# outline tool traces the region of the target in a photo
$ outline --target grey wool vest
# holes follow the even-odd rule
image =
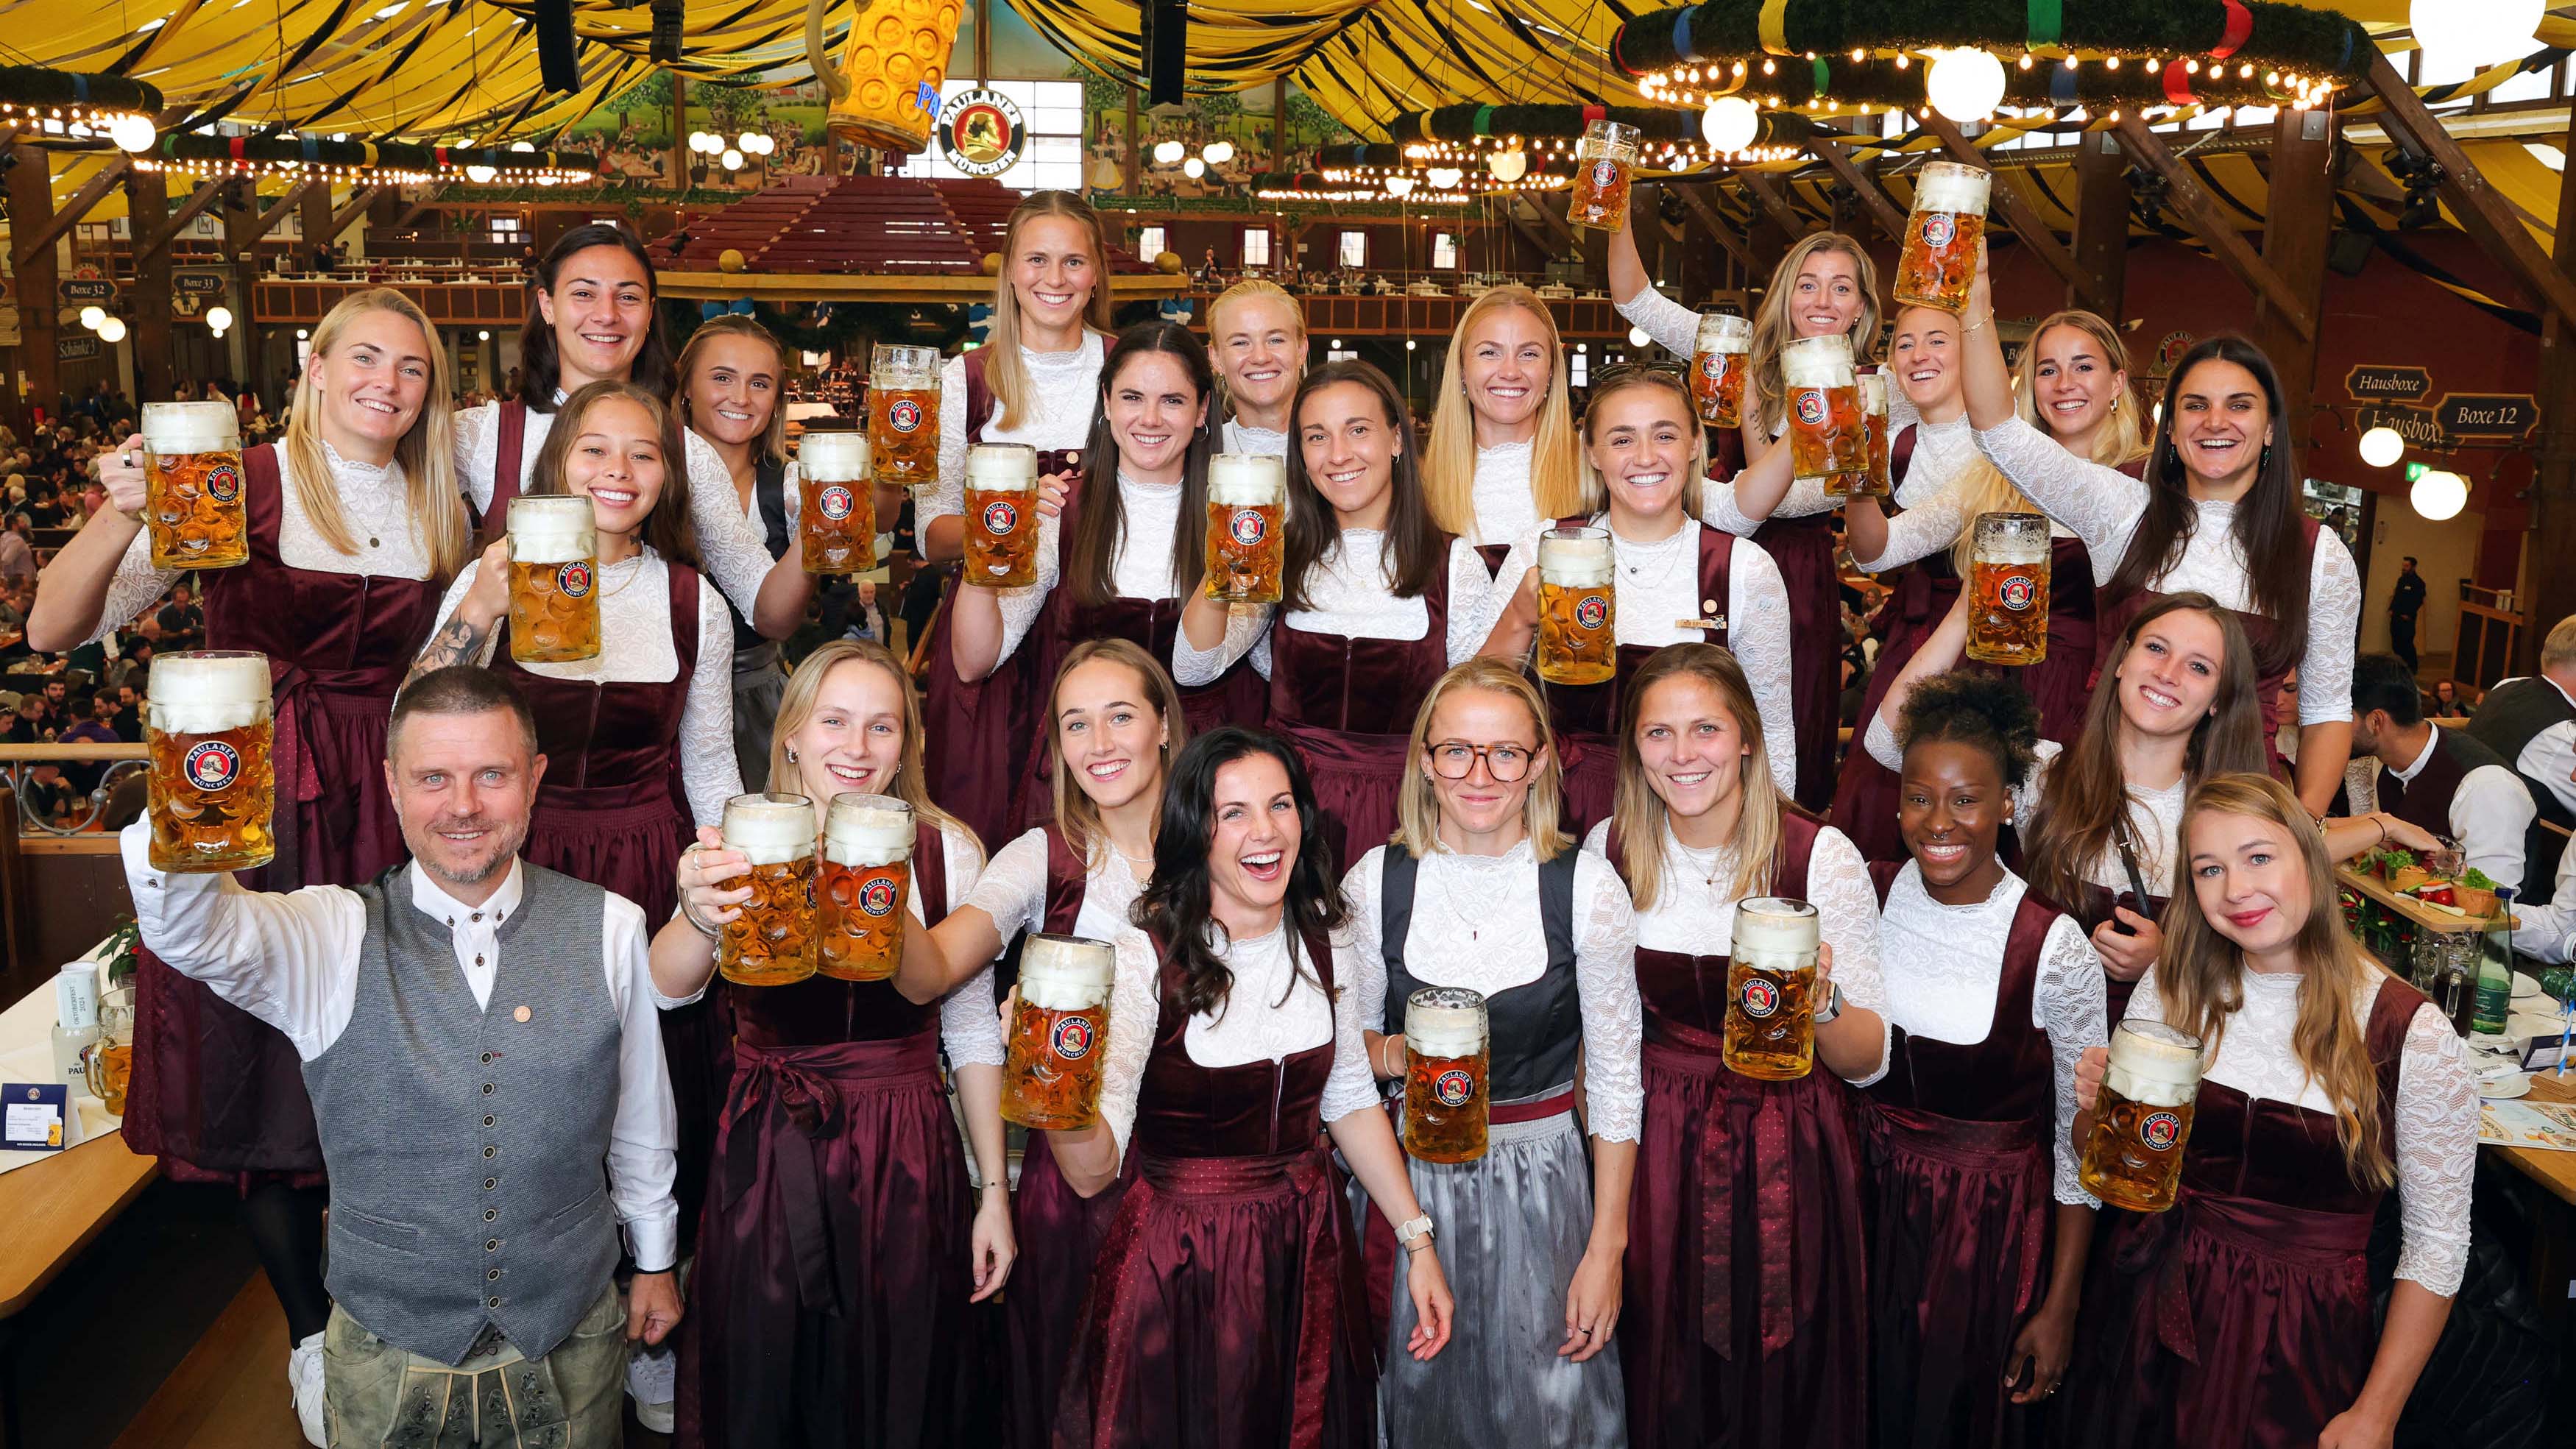
[[[478,1005],[459,968],[448,925],[415,906],[407,865],[360,890],[367,916],[352,1016],[342,1036],[303,1068],[331,1181],[327,1288],[358,1323],[399,1348],[460,1365],[488,1324],[531,1359],[560,1345],[608,1281],[617,1254],[616,1217],[604,1170],[618,1098],[621,1022],[603,977],[601,889],[525,864],[523,899],[498,934],[499,961],[488,1009]]]

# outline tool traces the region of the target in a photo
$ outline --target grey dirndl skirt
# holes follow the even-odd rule
[[[744,791],[756,793],[765,790],[773,735],[787,679],[776,642],[764,641],[758,645],[736,650],[732,683],[734,744]]]
[[[1593,1219],[1591,1171],[1578,1119],[1570,1110],[1536,1121],[1491,1126],[1487,1155],[1472,1163],[1450,1165],[1408,1160],[1412,1184],[1424,1210],[1434,1218],[1438,1252],[1455,1301],[1456,1330],[1447,1348],[1427,1363],[1417,1361],[1403,1348],[1417,1320],[1398,1261],[1381,1394],[1383,1437],[1390,1446],[1546,1444],[1554,1449],[1623,1449],[1628,1442],[1623,1385],[1616,1341],[1581,1365],[1556,1355],[1565,1338],[1565,1296],[1587,1245]]]

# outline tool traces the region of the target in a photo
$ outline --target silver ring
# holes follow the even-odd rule
[[[135,454],[130,450],[125,450],[122,456],[124,467],[131,468],[138,466]]]

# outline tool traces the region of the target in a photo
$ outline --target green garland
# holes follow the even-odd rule
[[[589,153],[545,150],[517,151],[501,147],[450,147],[391,142],[333,141],[311,136],[292,138],[258,136],[235,138],[180,132],[161,136],[149,156],[185,170],[235,170],[247,173],[299,166],[322,170],[410,172],[426,176],[461,178],[468,166],[487,166],[496,172],[495,184],[547,174],[588,178],[596,174],[597,158]]]
[[[1404,144],[1423,142],[1470,143],[1479,138],[1501,139],[1515,136],[1535,141],[1578,140],[1591,120],[1603,119],[1637,127],[1646,142],[1701,143],[1703,126],[1697,113],[1661,107],[1587,107],[1568,105],[1459,105],[1396,114],[1387,124],[1394,145],[1386,147],[1329,147],[1325,164],[1336,164],[1331,158],[1355,149],[1400,151]],[[1755,141],[1755,146],[1803,145],[1815,128],[1805,118],[1764,113]],[[1540,169],[1537,155],[1530,158],[1533,172]]]
[[[57,109],[79,113],[100,112],[128,112],[154,116],[166,106],[163,94],[152,84],[118,75],[81,73],[36,66],[0,66],[0,102],[21,110]]]

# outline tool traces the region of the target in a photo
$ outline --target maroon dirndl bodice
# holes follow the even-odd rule
[[[1864,1441],[1869,1407],[1861,1136],[1853,1092],[1821,1064],[1805,1078],[1774,1084],[1736,1075],[1721,1060],[1728,960],[1724,954],[1697,956],[1640,948],[1635,957],[1646,1027],[1643,1051],[1644,1127],[1632,1193],[1620,1343],[1632,1443],[1639,1449],[1696,1449],[1709,1445],[1857,1449]],[[1795,813],[1785,815],[1772,892],[1802,898],[1818,825]],[[1607,857],[1621,859],[1614,831]]]
[[[1308,771],[1339,870],[1392,836],[1410,734],[1422,701],[1447,668],[1448,541],[1444,538],[1441,563],[1423,596],[1429,620],[1423,637],[1410,641],[1307,632],[1288,623],[1284,609],[1273,618],[1268,703],[1269,728],[1290,741]]]
[[[1209,1449],[1367,1449],[1375,1444],[1375,1356],[1361,1335],[1366,1321],[1354,1237],[1319,1111],[1335,1050],[1330,1040],[1277,1061],[1208,1068],[1190,1060],[1184,1039],[1190,1016],[1177,997],[1177,972],[1166,963],[1154,1044],[1142,1079],[1128,1155],[1138,1164],[1098,1260],[1057,1422],[1056,1443],[1066,1449],[1189,1445]],[[1336,977],[1328,941],[1309,936],[1304,956],[1331,997]]]
[[[432,627],[443,591],[440,582],[306,570],[284,564],[280,552],[284,481],[277,447],[266,444],[243,453],[250,564],[203,574],[207,648],[257,650],[270,657],[277,860],[242,878],[254,890],[279,891],[320,884],[358,886],[403,860],[407,854],[383,779],[388,722],[395,694]],[[161,1155],[174,1178],[229,1180],[245,1170],[319,1174],[324,1166],[298,1057],[285,1036],[141,950],[135,975],[137,1049],[123,1131],[133,1151]]]
[[[2183,1444],[2204,1449],[2277,1449],[2314,1444],[2327,1421],[2351,1407],[2368,1375],[2378,1336],[2366,1250],[2385,1190],[2359,1187],[2349,1179],[2333,1116],[2204,1080],[2199,1088],[2176,1207],[2159,1215],[2106,1211],[2090,1266],[2056,1434],[2058,1443],[2124,1449]],[[2380,1142],[2393,1161],[2399,1083],[2405,1034],[2424,997],[2401,980],[2383,979],[2364,1033],[2380,1096]]]
[[[2158,922],[2170,898],[2153,894],[2142,899],[2132,890],[2113,892],[2101,886],[2087,884],[2080,907],[2073,912],[2089,936],[2102,925],[2116,921],[2115,907],[2123,907]],[[2137,987],[2137,980],[2122,980],[2106,974],[2106,1021],[2114,1026],[2125,1017],[2127,1006]]]
[[[677,1442],[748,1449],[795,1443],[938,1447],[979,1442],[978,1426],[990,1419],[988,1373],[973,1326],[971,1226],[977,1206],[939,1067],[939,1006],[907,1002],[889,982],[850,982],[819,976],[785,987],[734,987],[735,1066],[719,1129],[682,1345]],[[935,823],[920,823],[912,859],[914,895],[926,923],[942,919],[948,897],[944,839]]]
[[[2297,664],[2299,651],[2287,651],[2285,661],[2274,667],[2263,667],[2260,662],[2281,640],[2281,624],[2267,615],[2230,609],[2243,628],[2257,658],[2258,683],[2256,691],[2261,711],[2266,749],[2271,751],[2274,774],[2285,774],[2285,763],[2277,751],[2276,734],[2282,723],[2278,711],[2279,690]],[[2118,663],[2110,654],[2132,618],[2151,603],[2170,596],[2162,590],[2142,589],[2120,598],[2111,598],[2106,588],[2099,603],[2097,628],[2100,645],[2093,674],[2095,679]],[[2311,572],[2320,523],[2302,515],[2299,524]]]
[[[1631,678],[1657,647],[1624,644],[1616,646],[1614,678],[1596,685],[1568,686],[1540,682],[1563,769],[1562,806],[1567,830],[1578,839],[1609,814],[1616,783],[1621,707]],[[1697,567],[1700,616],[1714,625],[1702,631],[1703,641],[1723,647],[1730,645],[1725,616],[1730,607],[1730,578],[1734,536],[1713,526],[1701,525]],[[1565,525],[1588,524],[1589,519],[1564,520]]]
[[[1841,623],[1838,570],[1831,512],[1797,517],[1775,516],[1757,528],[1751,540],[1765,549],[1779,569],[1787,595],[1793,639],[1801,644],[1791,650],[1791,690],[1796,752],[1797,801],[1806,809],[1820,814],[1832,806],[1839,712]]]
[[[1870,1312],[1876,1440],[1881,1449],[1961,1449],[2037,1442],[2039,1411],[2013,1406],[2002,1381],[2014,1336],[2047,1295],[2054,1222],[2055,1067],[2049,1036],[2031,1023],[2035,989],[2048,935],[2062,913],[2035,892],[2025,891],[2007,936],[1991,1025],[1981,1042],[1960,1044],[1917,1037],[1891,1026],[1889,1070],[1864,1094],[1870,1153]],[[1871,870],[1882,903],[1901,866],[1879,864]]]

